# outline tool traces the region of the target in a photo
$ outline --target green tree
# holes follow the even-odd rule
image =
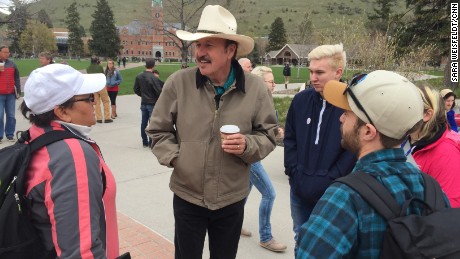
[[[80,24],[80,16],[77,9],[77,3],[74,1],[66,10],[67,15],[65,21],[67,28],[69,32],[68,40],[67,45],[68,43],[69,57],[75,56],[80,57],[83,53],[83,44],[82,37],[84,37],[84,31],[82,31],[82,27]]]
[[[398,15],[397,15],[391,10],[396,4],[398,0],[376,0],[375,3],[378,7],[374,7],[374,13],[368,15],[368,21],[366,24],[366,28],[370,29],[373,32],[377,32],[386,34],[389,29],[390,24],[392,19],[396,19]]]
[[[277,17],[271,25],[271,28],[268,37],[269,42],[268,51],[277,50],[281,49],[287,42],[287,39],[286,32],[282,18],[278,17]]]
[[[48,14],[47,13],[44,9],[42,9],[38,12],[37,17],[38,15],[38,21],[46,25],[47,25],[48,28],[53,28],[53,24]]]
[[[32,17],[28,11],[29,4],[22,0],[11,0],[12,5],[9,8],[10,14],[7,19],[9,21],[7,28],[7,37],[11,43],[9,48],[11,53],[22,53],[19,42],[20,42],[21,36],[27,25],[27,21]]]
[[[255,43],[253,51],[248,55],[248,57],[252,62],[256,64],[260,64],[261,60],[260,59],[260,53],[259,46],[256,44]]]
[[[409,19],[404,30],[398,36],[398,49],[399,53],[406,53],[417,47],[431,44],[434,46],[434,50],[431,55],[432,64],[439,64],[441,58],[449,56],[450,40],[450,1],[446,0],[406,0],[406,4],[413,14]],[[450,80],[448,72],[449,68],[446,68],[444,75],[446,82]],[[452,87],[457,87],[458,83],[456,84],[448,84]]]
[[[37,54],[43,51],[47,51],[51,53],[57,51],[57,47],[54,35],[52,31],[44,24],[37,21],[28,20],[26,27],[21,36],[20,40],[19,45],[23,53],[32,54]]]
[[[121,49],[120,40],[117,28],[115,26],[114,18],[113,13],[109,5],[107,0],[98,0],[96,4],[96,8],[94,13],[92,14],[93,20],[90,27],[90,31],[92,39],[88,43],[91,53],[99,56],[108,57],[116,57]]]

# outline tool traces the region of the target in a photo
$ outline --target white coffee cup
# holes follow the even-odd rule
[[[224,125],[220,128],[221,136],[221,140],[224,140],[227,135],[235,134],[240,132],[240,130],[238,126],[234,125]]]

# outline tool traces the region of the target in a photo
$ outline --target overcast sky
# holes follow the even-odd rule
[[[0,0],[0,12],[9,14],[7,6],[11,3],[10,2],[9,0]]]

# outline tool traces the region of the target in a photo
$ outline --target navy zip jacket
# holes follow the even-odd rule
[[[318,93],[313,89],[308,89],[298,93],[293,99],[288,112],[286,122],[284,144],[284,160],[285,172],[289,177],[290,186],[295,194],[304,200],[311,203],[316,203],[333,180],[346,175],[350,173],[356,162],[356,156],[350,152],[341,147],[341,140],[340,123],[339,119],[343,112],[343,110],[330,104]]]

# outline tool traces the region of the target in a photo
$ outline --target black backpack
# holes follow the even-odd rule
[[[380,215],[386,219],[388,225],[384,235],[383,242],[381,249],[380,258],[390,259],[435,258],[460,258],[460,208],[446,208],[443,198],[443,193],[437,181],[427,174],[422,173],[425,185],[425,201],[414,198],[405,201],[402,207],[400,207],[387,189],[371,175],[361,172],[350,174],[336,180],[347,185],[360,194],[362,198],[368,202]],[[408,214],[408,208],[416,202],[421,203],[423,210],[422,215]]]
[[[0,258],[5,259],[46,258],[56,258],[55,250],[46,251],[40,241],[35,229],[28,216],[28,202],[25,196],[24,180],[25,174],[33,152],[44,146],[63,139],[72,138],[77,137],[69,131],[50,131],[40,136],[28,144],[24,142],[30,140],[29,131],[24,131],[14,145],[0,149]]]

